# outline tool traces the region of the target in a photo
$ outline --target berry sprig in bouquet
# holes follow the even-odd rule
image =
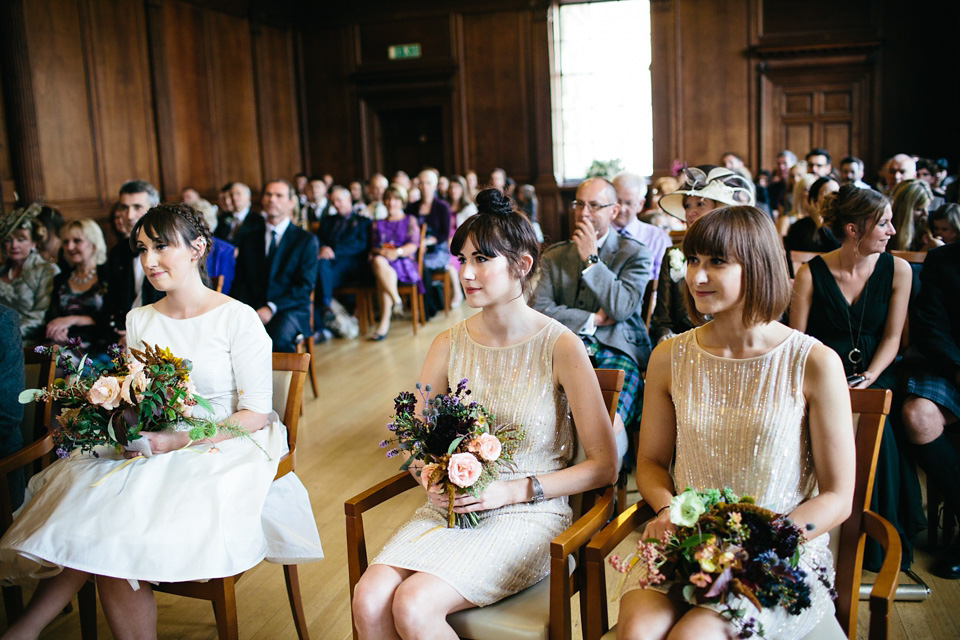
[[[636,553],[623,560],[615,555],[608,560],[616,570],[626,574],[621,584],[631,575],[636,576],[640,587],[644,588],[671,580],[682,587],[682,597],[691,604],[715,603],[726,606],[722,613],[739,628],[739,638],[748,638],[755,634],[763,637],[763,626],[754,618],[746,618],[746,610],[732,607],[735,596],[741,596],[760,609],[781,606],[791,615],[797,615],[811,606],[811,593],[806,571],[798,566],[805,537],[803,531],[788,518],[756,505],[750,496],[739,497],[728,488],[698,491],[689,488],[673,498],[669,507],[670,521],[678,527],[674,532],[666,531],[660,539],[650,538],[638,542]],[[833,592],[826,570],[820,570],[817,577]]]
[[[455,390],[449,389],[430,398],[431,386],[416,385],[424,406],[420,416],[416,411],[417,398],[412,392],[403,391],[394,399],[395,415],[386,428],[396,436],[380,442],[382,449],[394,445],[387,453],[388,458],[403,454],[407,456],[400,469],[407,470],[413,461],[422,461],[425,465],[417,472],[427,492],[446,493],[449,499],[447,527],[470,528],[478,523],[477,513],[456,514],[452,507],[457,494],[480,495],[489,484],[498,478],[500,468],[513,468],[513,456],[526,433],[517,425],[497,425],[489,411],[478,403],[466,400],[471,393],[467,387],[468,379],[462,379]]]
[[[65,377],[56,379],[51,386],[43,389],[27,389],[19,395],[20,402],[25,404],[35,400],[57,402],[62,408],[53,429],[58,456],[65,457],[75,448],[98,455],[94,448],[101,445],[114,446],[119,452],[141,438],[140,431],[160,431],[167,430],[188,431],[191,441],[212,437],[223,429],[234,435],[246,434],[241,429],[227,425],[220,425],[208,418],[194,416],[195,407],[201,407],[210,415],[213,411],[212,405],[197,393],[190,376],[192,362],[175,356],[168,348],[146,345],[142,351],[134,349],[128,355],[115,345],[108,349],[109,362],[100,367],[78,352],[76,360],[68,356],[67,351],[76,351],[77,344],[72,343],[65,349],[57,352],[58,365],[64,370]],[[51,347],[36,347],[38,353],[53,354]]]

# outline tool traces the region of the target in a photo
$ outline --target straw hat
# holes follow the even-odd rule
[[[710,199],[721,205],[754,205],[755,201],[754,191],[752,183],[739,174],[723,167],[714,167],[707,173],[696,167],[684,169],[685,182],[681,189],[661,197],[659,205],[667,213],[681,220],[685,220],[685,211],[682,203],[685,196],[691,196]]]
[[[0,219],[0,243],[5,242],[10,235],[17,229],[28,223],[33,222],[42,211],[42,206],[38,203],[33,203],[28,207],[16,209],[1,218]]]

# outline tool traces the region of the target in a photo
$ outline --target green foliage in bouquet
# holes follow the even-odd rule
[[[526,433],[517,425],[497,425],[489,411],[477,402],[468,402],[467,379],[462,379],[454,392],[449,387],[445,393],[429,397],[431,390],[429,384],[423,390],[418,382],[417,389],[425,406],[420,415],[416,413],[417,398],[412,392],[403,391],[394,399],[395,415],[386,428],[396,436],[380,442],[382,448],[397,445],[386,453],[388,459],[405,453],[406,458],[400,468],[405,471],[414,460],[425,463],[417,473],[427,491],[448,494],[448,527],[470,528],[479,521],[476,513],[454,514],[453,502],[457,493],[479,496],[491,482],[498,478],[500,468],[514,468],[513,457]]]

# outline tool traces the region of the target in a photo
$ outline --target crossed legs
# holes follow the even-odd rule
[[[370,566],[362,576],[355,589],[352,605],[354,620],[361,638],[365,640],[395,639],[412,640],[456,640],[458,636],[445,620],[448,614],[474,606],[449,584],[443,580],[430,574],[377,564]]]

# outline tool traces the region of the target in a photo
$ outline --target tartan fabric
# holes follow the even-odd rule
[[[950,411],[955,417],[960,417],[960,393],[954,385],[945,378],[931,374],[926,374],[908,378],[907,388],[909,393],[925,398]]]
[[[582,337],[591,355],[591,361],[595,368],[608,369],[621,369],[625,371],[624,385],[620,395],[617,411],[629,432],[632,427],[632,420],[639,421],[643,397],[643,381],[637,363],[631,358],[622,352],[604,347],[591,337]]]

